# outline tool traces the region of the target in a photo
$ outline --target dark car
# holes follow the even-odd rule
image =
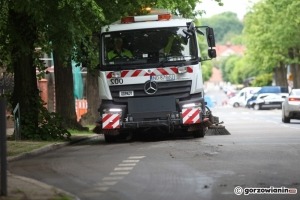
[[[246,106],[247,107],[249,108],[254,106],[250,105],[252,103],[253,105],[253,103],[257,98],[259,94],[279,94],[288,95],[289,91],[288,92],[288,87],[278,86],[263,86],[262,88],[249,99],[248,100]]]

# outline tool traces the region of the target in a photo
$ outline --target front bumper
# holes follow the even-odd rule
[[[200,124],[203,120],[205,116],[205,109],[204,100],[201,96],[197,95],[196,98],[191,98],[181,101],[171,96],[152,97],[142,98],[136,98],[128,100],[128,104],[118,104],[111,101],[105,101],[101,106],[99,110],[102,118],[101,121],[103,129],[120,129],[148,127],[177,127],[187,126],[193,124]],[[119,110],[119,112],[109,112],[113,109],[115,110]]]

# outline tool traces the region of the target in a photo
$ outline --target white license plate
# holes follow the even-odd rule
[[[170,81],[175,80],[175,74],[171,74],[169,75],[162,75],[152,76],[152,81]]]
[[[134,96],[134,91],[120,91],[119,94],[120,97],[127,97]]]

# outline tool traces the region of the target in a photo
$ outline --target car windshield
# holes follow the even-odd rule
[[[172,28],[162,28],[148,29],[114,32],[104,33],[102,36],[102,62],[103,66],[121,66],[125,68],[129,65],[140,65],[154,64],[163,65],[176,62],[188,62],[197,59],[197,43],[194,34],[187,35],[186,32],[187,27],[176,27]]]

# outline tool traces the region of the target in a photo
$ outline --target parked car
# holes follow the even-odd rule
[[[282,108],[282,104],[286,98],[287,96],[287,94],[282,94],[268,93],[264,93],[262,94],[258,94],[257,98],[254,100],[249,102],[249,104],[250,108],[254,108],[255,110],[266,109],[272,109],[276,108],[280,109]]]
[[[237,93],[234,97],[230,98],[228,104],[234,107],[246,106],[247,100],[251,98],[255,93],[259,91],[261,87],[245,87]]]
[[[251,107],[250,102],[251,102],[255,101],[259,94],[266,94],[270,93],[275,94],[282,94],[286,96],[287,96],[289,92],[288,91],[288,87],[276,86],[262,86],[260,90],[255,93],[251,98],[247,100],[246,107]]]
[[[289,95],[285,100],[282,105],[282,122],[286,123],[290,123],[290,120],[293,119],[300,119],[300,89],[292,89]]]

